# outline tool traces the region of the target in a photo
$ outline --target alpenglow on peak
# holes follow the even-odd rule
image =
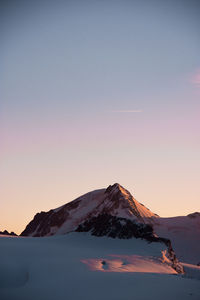
[[[47,212],[41,212],[36,214],[33,220],[29,223],[21,234],[23,236],[46,236],[58,234],[65,234],[76,229],[80,224],[89,219],[97,216],[101,214],[105,214],[118,217],[129,219],[139,223],[150,223],[152,219],[159,216],[152,212],[142,204],[137,201],[131,194],[130,192],[117,183],[109,186],[105,189],[98,189],[85,194],[70,202],[69,202],[62,206],[55,209],[52,209]]]

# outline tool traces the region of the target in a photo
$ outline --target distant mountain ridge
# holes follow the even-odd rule
[[[93,191],[86,194],[58,208],[45,212],[37,213],[32,221],[27,226],[21,234],[23,236],[46,236],[58,234],[65,234],[76,229],[80,224],[87,220],[100,214],[107,214],[113,216],[129,219],[138,223],[149,223],[154,218],[158,218],[158,215],[152,212],[142,204],[137,201],[128,191],[119,184],[115,183],[107,188]]]
[[[181,216],[166,218],[157,218],[153,225],[154,230],[158,236],[161,236],[171,240],[174,249],[179,259],[180,260],[189,263],[196,264],[200,263],[200,212],[196,212],[190,214],[186,216]]]
[[[0,235],[11,236],[17,236],[17,234],[13,232],[13,231],[9,233],[7,230],[3,230],[5,231],[0,231]]]

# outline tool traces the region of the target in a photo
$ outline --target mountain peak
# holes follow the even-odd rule
[[[109,186],[105,189],[96,190],[88,193],[58,208],[36,214],[34,218],[27,226],[21,235],[41,236],[59,234],[63,234],[75,230],[79,224],[91,218],[96,217],[101,214],[105,214],[118,217],[129,219],[139,223],[149,223],[152,217],[157,217],[157,215],[153,213],[147,208],[133,197],[130,192],[117,183]]]
[[[122,189],[120,188],[125,189],[118,183],[114,183],[113,185],[109,185],[107,189]]]
[[[125,188],[118,183],[114,183],[116,184],[110,185],[108,186],[105,192],[108,193],[112,192],[115,193],[119,192],[120,191],[122,193],[126,194],[126,193],[130,194]]]
[[[123,217],[131,219],[135,219],[140,222],[145,223],[145,218],[157,217],[155,216],[158,216],[154,214],[147,208],[142,204],[137,201],[131,194],[131,193],[119,184],[115,183],[115,184],[111,185],[105,190],[105,194],[106,194],[105,200],[102,204],[106,207],[106,213],[108,213],[115,216]]]

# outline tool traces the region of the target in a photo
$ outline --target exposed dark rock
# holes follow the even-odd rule
[[[47,235],[51,235],[51,229],[52,227],[56,227],[58,228],[66,221],[69,214],[69,211],[74,209],[78,207],[79,203],[79,201],[75,200],[75,201],[68,203],[62,207],[63,208],[57,211],[55,210],[51,210],[47,212],[41,211],[43,212],[38,213],[35,215],[33,220],[27,225],[25,229],[21,234],[21,236],[27,236],[31,235],[35,237],[45,236]]]
[[[186,215],[191,218],[193,218],[200,217],[200,212],[196,212]]]
[[[140,238],[144,238],[149,239],[154,238],[153,229],[151,225],[141,223],[137,223],[131,220],[114,216],[107,214],[101,214],[96,217],[93,217],[80,224],[75,231],[82,232],[88,232],[90,231],[92,235],[99,236],[108,236],[113,238],[128,239],[133,237]]]
[[[2,231],[4,232],[0,231],[0,235],[6,235],[13,236],[17,236],[17,234],[13,232],[13,231],[9,233],[7,230]]]

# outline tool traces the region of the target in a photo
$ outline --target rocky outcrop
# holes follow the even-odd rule
[[[76,201],[68,203],[61,209],[59,210],[53,210],[53,209],[47,212],[41,211],[43,212],[38,213],[35,215],[33,220],[27,225],[25,229],[21,234],[21,236],[32,236],[37,237],[49,235],[51,235],[55,232],[52,232],[52,228],[58,228],[65,222],[69,215],[69,212],[74,209],[78,207],[79,201]]]
[[[2,231],[0,231],[0,235],[14,236],[17,236],[17,234],[13,232],[10,232],[10,233],[6,230]]]
[[[75,231],[80,232],[89,232],[92,234],[90,235],[99,236],[106,236],[114,238],[127,239],[134,237],[137,238],[144,238],[150,241],[154,236],[153,229],[151,225],[141,223],[137,223],[128,219],[114,216],[107,214],[101,214],[99,215],[91,218],[85,221],[81,224],[79,225]]]
[[[196,212],[186,215],[191,218],[193,218],[200,217],[200,212]]]

